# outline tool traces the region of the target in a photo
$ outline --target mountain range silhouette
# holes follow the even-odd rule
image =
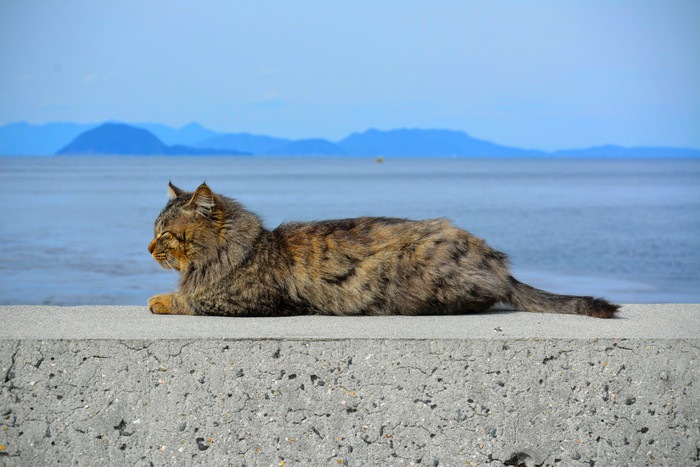
[[[71,143],[57,151],[56,155],[247,155],[248,153],[233,150],[206,148],[195,148],[183,145],[166,145],[148,130],[124,124],[112,123],[108,123],[86,131],[77,136]]]
[[[341,140],[334,142],[321,138],[296,140],[246,133],[221,133],[210,130],[194,122],[179,129],[155,123],[130,124],[110,122],[99,125],[64,123],[52,123],[41,125],[16,123],[0,126],[0,155],[99,155],[256,155],[301,156],[432,157],[660,157],[700,157],[700,149],[661,147],[626,147],[607,145],[578,149],[567,149],[551,152],[506,146],[473,137],[462,131],[438,129],[406,129],[382,130],[372,129],[352,134]]]

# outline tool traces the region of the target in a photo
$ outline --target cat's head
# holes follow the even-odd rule
[[[154,237],[147,249],[156,261],[165,269],[184,270],[188,265],[201,263],[219,250],[226,240],[227,215],[224,198],[214,194],[206,184],[202,184],[193,192],[187,192],[169,183],[168,188],[169,201],[156,220],[154,227]]]

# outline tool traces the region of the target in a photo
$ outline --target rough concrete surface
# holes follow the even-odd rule
[[[699,306],[652,307],[624,308],[623,319],[609,321],[551,316],[579,332],[578,338],[549,336],[548,324],[531,328],[528,336],[502,336],[530,315],[521,313],[433,318],[433,333],[422,330],[422,337],[401,337],[413,333],[414,317],[393,319],[391,336],[363,338],[355,335],[366,324],[336,319],[320,331],[295,336],[304,323],[315,324],[315,316],[289,322],[288,334],[249,330],[249,336],[207,338],[199,335],[200,319],[187,317],[195,335],[187,338],[144,337],[144,328],[133,328],[132,338],[115,324],[116,337],[106,338],[104,329],[75,333],[82,325],[54,321],[51,327],[64,329],[63,336],[46,337],[40,325],[34,338],[27,334],[16,307],[0,307],[0,382],[0,465],[222,465],[429,465],[512,465],[583,466],[698,465],[700,461],[700,392],[698,381],[700,351]],[[660,319],[646,338],[621,331],[639,326],[655,309]],[[443,318],[450,324],[484,337],[443,337]],[[60,319],[67,320],[75,309],[52,309]],[[609,326],[628,325],[614,330],[620,337],[608,337]],[[676,334],[667,332],[681,319],[684,323]],[[226,326],[235,326],[247,320],[228,319]],[[170,320],[153,321],[167,330]],[[533,315],[545,324],[550,315]],[[34,306],[20,309],[30,314]]]
[[[550,338],[650,338],[658,339],[700,338],[700,304],[664,304],[660,305],[625,305],[616,319],[602,321],[582,316],[517,312],[503,310],[471,315],[449,316],[395,316],[361,317],[305,316],[275,318],[243,318],[174,316],[152,315],[145,306],[91,306],[69,307],[43,306],[0,306],[0,319],[4,328],[0,332],[0,339],[186,339],[194,338],[259,339],[399,339]]]

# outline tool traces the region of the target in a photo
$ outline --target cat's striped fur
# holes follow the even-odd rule
[[[163,267],[178,270],[181,276],[179,292],[152,297],[148,303],[153,313],[236,316],[275,316],[301,314],[349,315],[426,314],[454,314],[486,311],[500,301],[523,311],[579,314],[603,318],[611,318],[619,307],[602,299],[552,294],[521,283],[512,277],[506,255],[491,248],[481,239],[443,219],[416,221],[392,218],[361,218],[305,223],[287,223],[271,231],[265,229],[257,216],[232,199],[216,194],[204,183],[192,194],[169,184],[170,200],[156,221],[154,235],[148,250]]]

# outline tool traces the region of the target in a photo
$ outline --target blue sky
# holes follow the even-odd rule
[[[263,133],[286,137],[322,137],[334,139],[369,128],[451,128],[504,144],[541,149],[571,148],[601,144],[700,146],[700,1],[463,1],[365,1],[343,2],[311,1],[238,2],[230,1],[0,1],[0,124],[19,121],[38,123],[53,121],[98,122],[108,120],[159,122],[179,127],[193,120],[218,131]]]

